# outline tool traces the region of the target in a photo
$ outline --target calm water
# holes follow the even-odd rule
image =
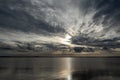
[[[120,59],[118,58],[0,58],[0,80],[120,80]]]

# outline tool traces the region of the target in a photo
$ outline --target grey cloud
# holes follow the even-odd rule
[[[28,5],[29,1],[27,1],[27,3],[24,1],[18,1],[18,2],[15,0],[11,0],[7,1],[1,1],[0,6],[1,6],[0,9],[0,19],[1,17],[0,24],[1,24],[0,27],[3,28],[10,29],[21,30],[27,32],[33,32],[31,31],[43,34],[46,34],[41,32],[50,32],[53,33],[63,31],[64,33],[64,30],[62,28],[58,27],[57,29],[53,28],[50,27],[52,26],[41,20],[42,19],[37,20],[32,16],[28,13],[26,12],[26,8],[31,6],[29,3]],[[46,33],[48,34],[50,33]]]
[[[46,37],[49,43],[49,41],[55,43],[57,42],[52,40],[55,38],[65,38],[65,35],[68,34],[73,37],[72,38],[73,42],[76,41],[75,43],[78,43],[83,41],[83,40],[89,43],[95,41],[97,42],[106,40],[110,39],[111,40],[118,39],[119,41],[120,33],[120,16],[120,4],[119,6],[120,0],[91,0],[93,1],[87,0],[18,0],[1,0],[0,3],[0,30],[2,34],[0,34],[0,40],[20,41],[24,41],[24,39],[29,41],[31,39],[25,36],[28,36],[33,38],[32,40],[36,41],[36,35],[40,37],[39,39],[43,38],[43,35],[45,39],[40,42],[46,42]],[[11,35],[11,38],[7,36],[11,33],[15,35]],[[50,37],[54,37],[51,41]],[[5,33],[7,29],[8,33]],[[117,44],[115,41],[113,44]],[[18,36],[22,36],[23,37],[18,37]],[[110,41],[109,41],[109,42],[113,43]]]

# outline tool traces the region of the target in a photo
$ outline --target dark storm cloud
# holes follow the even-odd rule
[[[111,29],[111,28],[116,30],[116,32],[120,32],[120,30],[117,28],[120,28],[120,21],[119,23],[120,19],[120,4],[119,6],[120,0],[102,0],[98,3],[97,4],[95,7],[96,7],[96,10],[98,10],[93,19],[94,19],[95,22],[98,21],[103,17],[104,17],[104,19],[102,23],[103,24],[106,26],[107,25],[110,27],[107,27],[107,30]]]
[[[24,43],[33,42],[36,46],[36,41],[39,45],[42,43],[53,43],[71,44],[71,43],[67,41],[72,40],[71,42],[75,43],[76,44],[81,43],[93,45],[93,44],[98,45],[100,45],[98,43],[102,44],[103,46],[106,45],[106,41],[109,45],[111,43],[116,45],[117,47],[119,42],[120,36],[120,0],[0,0],[0,40],[2,43],[6,43],[12,45],[12,46],[17,44],[17,41],[24,42]]]
[[[92,10],[96,11],[95,12],[91,20],[93,21],[88,23],[90,24],[87,26],[91,28],[88,29],[95,28],[94,26],[97,26],[95,27],[99,26],[96,31],[100,29],[102,25],[102,31],[101,29],[100,33],[95,33],[93,32],[95,31],[90,31],[89,33],[90,35],[91,33],[92,35],[88,36],[87,32],[83,34],[81,34],[82,36],[79,35],[77,39],[76,37],[77,41],[72,40],[74,41],[72,42],[84,42],[84,41],[89,43],[92,42],[96,42],[96,44],[99,43],[99,40],[96,41],[90,38],[92,37],[90,36],[94,35],[94,37],[97,37],[99,34],[99,37],[95,39],[98,39],[99,38],[101,42],[100,41],[101,46],[103,42],[103,46],[106,45],[110,46],[109,45],[109,44],[113,45],[113,46],[118,44],[120,43],[116,41],[116,39],[119,40],[120,38],[120,12],[120,0],[91,0],[93,1],[87,0],[75,0],[77,1],[72,1],[76,4],[78,4],[78,5],[83,12],[84,16],[88,15],[91,11]],[[106,42],[107,42],[109,43],[106,44]],[[85,22],[84,25],[86,24]],[[85,30],[88,31],[90,30]],[[86,38],[87,35],[88,37]],[[94,33],[93,35],[92,33]],[[105,45],[104,43],[105,42]]]
[[[27,32],[34,32],[38,33],[45,34],[44,32],[48,32],[54,33],[57,32],[64,31],[63,29],[59,27],[55,29],[55,28],[52,27],[51,29],[51,25],[50,25],[45,22],[41,20],[43,19],[36,20],[38,19],[36,19],[28,13],[26,12],[26,8],[31,6],[32,5],[28,2],[30,1],[24,0],[19,1],[15,0],[10,0],[6,1],[2,0],[3,1],[0,1],[0,25],[1,28],[12,29],[19,30]],[[50,33],[46,33],[48,34]]]

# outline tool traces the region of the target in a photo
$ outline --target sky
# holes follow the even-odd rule
[[[18,45],[22,46],[23,48],[27,43],[27,47],[29,42],[30,45],[38,46],[50,44],[55,45],[62,45],[71,46],[83,44],[89,45],[93,45],[98,46],[98,45],[105,46],[110,46],[110,44],[115,47],[119,47],[120,41],[120,0],[0,0],[0,47],[9,47],[18,47]]]

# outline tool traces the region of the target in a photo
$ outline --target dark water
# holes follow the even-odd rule
[[[120,80],[120,58],[0,58],[0,80]]]

